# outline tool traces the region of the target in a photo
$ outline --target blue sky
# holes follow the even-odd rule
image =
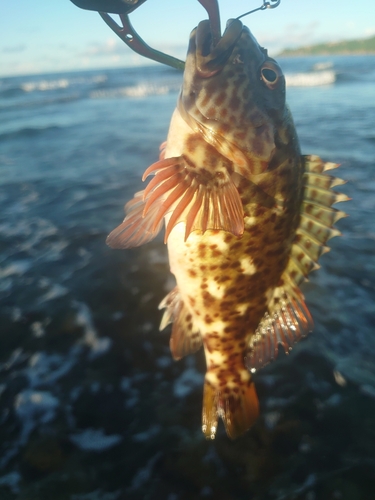
[[[115,67],[143,64],[147,61],[134,53],[121,42],[96,13],[78,9],[68,0],[0,0],[0,76],[20,75],[83,69]],[[282,0],[278,8],[253,14],[241,20],[250,28],[260,44],[268,48],[271,55],[275,55],[282,48],[375,35],[374,0],[362,0],[358,3],[351,0]],[[131,15],[131,20],[138,33],[152,46],[184,59],[189,33],[206,14],[197,0],[149,0]],[[222,22],[261,5],[262,0],[219,0]]]

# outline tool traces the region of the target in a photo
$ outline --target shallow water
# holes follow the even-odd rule
[[[354,200],[342,207],[350,216],[336,224],[344,235],[329,242],[333,251],[321,257],[321,268],[303,289],[315,322],[315,332],[299,344],[288,357],[280,354],[280,359],[257,374],[256,382],[263,414],[255,426],[240,440],[229,442],[222,428],[215,442],[205,442],[200,431],[200,421],[204,359],[201,353],[173,363],[168,348],[168,332],[158,333],[159,318],[158,303],[174,285],[161,238],[139,249],[115,252],[104,245],[106,236],[123,218],[123,205],[141,186],[140,177],[147,166],[157,158],[159,144],[165,139],[181,79],[179,72],[156,67],[0,79],[0,318],[1,340],[0,369],[0,498],[9,499],[188,499],[370,499],[375,477],[375,335],[374,169],[375,149],[375,57],[352,57],[285,59],[279,61],[292,82],[287,92],[303,151],[342,164],[337,175],[349,181],[341,189]],[[336,82],[330,85],[298,86],[297,74],[310,74],[319,62],[331,62]]]

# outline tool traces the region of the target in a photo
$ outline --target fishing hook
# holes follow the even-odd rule
[[[280,4],[281,0],[274,0],[266,1],[268,0],[263,0],[263,4],[262,6],[250,11],[243,14],[236,18],[237,19],[239,19],[255,12],[261,10],[269,9],[273,9],[277,7]]]

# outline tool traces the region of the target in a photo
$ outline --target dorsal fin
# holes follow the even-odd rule
[[[350,200],[345,194],[335,192],[330,188],[346,183],[341,180],[323,173],[339,166],[331,162],[325,163],[317,156],[308,156],[303,158],[305,166],[304,183],[304,197],[301,206],[301,214],[300,221],[291,250],[289,260],[280,280],[281,285],[274,290],[268,305],[268,311],[264,316],[250,342],[249,350],[246,360],[248,368],[253,372],[277,357],[279,344],[288,353],[295,342],[309,333],[313,327],[312,318],[305,304],[304,299],[299,287],[306,279],[310,272],[320,267],[317,262],[320,256],[330,250],[325,244],[330,238],[342,234],[332,226],[341,218],[347,215],[343,212],[331,207],[333,203]]]
[[[301,214],[299,226],[296,231],[296,236],[292,247],[289,261],[282,277],[283,281],[297,287],[305,280],[310,272],[320,267],[317,263],[319,257],[330,249],[324,244],[331,238],[342,233],[332,226],[341,218],[346,217],[346,213],[331,207],[335,203],[350,200],[346,195],[332,190],[334,186],[345,184],[343,180],[324,174],[324,172],[338,167],[338,165],[330,162],[324,163],[318,156],[305,156],[304,161],[305,166],[304,183],[304,195],[301,207]]]

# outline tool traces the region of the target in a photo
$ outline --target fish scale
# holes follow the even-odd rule
[[[324,173],[338,165],[323,162],[316,156],[301,156],[293,120],[285,101],[285,80],[280,68],[238,19],[228,22],[226,31],[215,47],[210,46],[210,25],[204,20],[191,33],[182,89],[172,118],[166,144],[162,143],[159,161],[149,167],[142,178],[153,176],[145,190],[138,193],[125,207],[126,218],[108,237],[108,245],[117,248],[136,247],[154,238],[165,221],[170,268],[178,284],[159,305],[164,311],[161,329],[172,323],[170,346],[172,355],[176,360],[203,347],[207,364],[203,394],[202,431],[209,440],[215,438],[219,417],[223,420],[228,437],[236,438],[252,426],[260,411],[252,374],[277,356],[279,344],[288,354],[294,344],[312,330],[313,322],[299,287],[311,271],[318,268],[317,259],[328,250],[326,242],[340,232],[332,225],[346,214],[333,208],[332,204],[349,199],[331,188],[344,182]]]

